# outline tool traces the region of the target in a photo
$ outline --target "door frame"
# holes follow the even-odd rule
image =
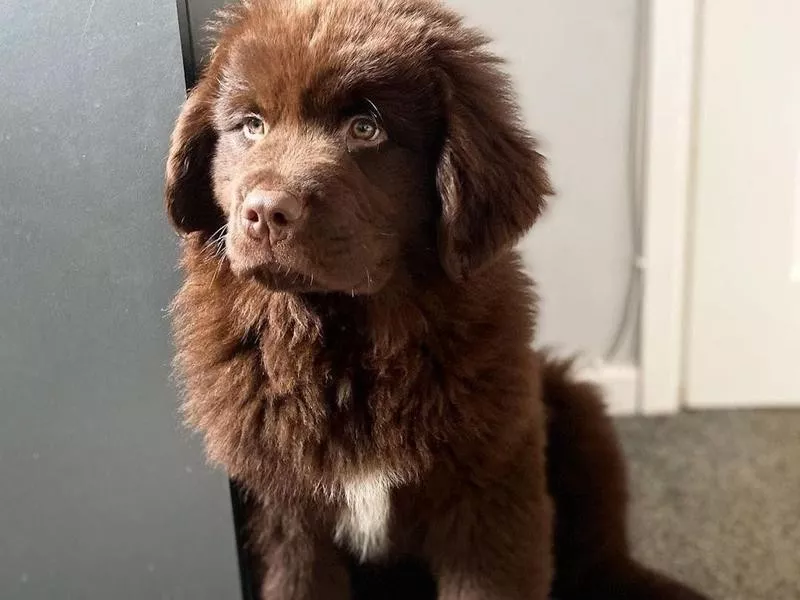
[[[694,136],[702,9],[704,0],[650,0],[646,95],[646,128],[644,150],[643,294],[640,327],[640,351],[639,412],[643,414],[661,414],[678,412],[682,404],[682,396],[689,253],[689,227],[693,190]]]

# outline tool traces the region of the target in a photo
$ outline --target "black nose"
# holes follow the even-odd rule
[[[302,215],[303,207],[300,200],[295,195],[281,191],[268,191],[256,189],[248,193],[243,203],[241,214],[242,225],[249,236],[254,239],[264,239],[268,236],[271,241],[277,241],[285,238],[297,223]]]

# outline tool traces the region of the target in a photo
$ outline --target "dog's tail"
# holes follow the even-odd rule
[[[555,554],[556,568],[553,596],[559,600],[705,600],[704,596],[668,578],[641,565],[632,559],[627,530],[627,478],[624,460],[612,423],[606,413],[600,390],[591,383],[578,381],[573,374],[571,362],[555,360],[542,353],[543,395],[548,417],[548,475],[549,489],[555,503]]]

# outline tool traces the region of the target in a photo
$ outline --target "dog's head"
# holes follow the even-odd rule
[[[398,274],[411,275],[423,265],[440,264],[450,277],[461,280],[517,240],[534,223],[550,190],[542,159],[522,125],[507,80],[481,34],[462,25],[461,20],[433,0],[251,0],[224,14],[219,40],[204,76],[188,97],[173,133],[166,180],[166,207],[176,229],[213,244],[219,237],[235,274],[256,277],[270,287],[299,291],[374,293]]]

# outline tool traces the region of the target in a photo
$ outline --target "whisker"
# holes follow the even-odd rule
[[[226,247],[225,239],[223,238],[222,238],[217,245],[216,248],[214,255],[221,258],[224,255]]]
[[[213,275],[208,287],[210,289],[213,285],[222,268],[223,262],[222,260],[218,260],[218,265]]]
[[[368,98],[364,98],[365,102],[368,104],[373,117],[375,117],[378,121],[382,121],[383,119],[380,111],[373,101]]]
[[[210,255],[206,254],[206,261],[213,261],[221,259],[224,256],[226,244],[226,237],[228,229],[228,224],[224,224],[207,240],[203,247],[203,250],[210,250]]]
[[[219,240],[224,238],[224,236],[227,232],[228,224],[226,223],[213,233],[204,245],[209,247],[219,242]]]

